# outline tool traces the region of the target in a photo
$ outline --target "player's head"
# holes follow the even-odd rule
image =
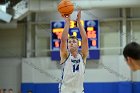
[[[130,42],[132,43],[127,44],[124,49],[123,52],[123,54],[127,62],[127,63],[131,69],[131,70],[136,71],[136,70],[140,70],[140,45],[139,44],[135,42]]]
[[[78,38],[74,36],[70,36],[68,39],[68,50],[69,48],[70,52],[77,51],[79,46],[78,45]]]
[[[10,88],[8,91],[10,91],[7,93],[13,93],[13,89]]]

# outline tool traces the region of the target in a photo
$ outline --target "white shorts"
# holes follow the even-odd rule
[[[80,92],[82,91],[77,92],[77,91],[66,90],[68,91],[59,91],[59,93],[84,93],[84,91]]]

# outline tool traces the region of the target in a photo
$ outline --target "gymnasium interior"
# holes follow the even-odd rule
[[[0,0],[0,93],[10,93],[8,89],[12,89],[12,93],[60,93],[58,87],[61,77],[61,70],[59,48],[60,50],[60,40],[61,32],[64,27],[64,20],[58,11],[57,6],[61,0]],[[89,53],[86,65],[85,75],[84,88],[85,93],[140,93],[140,71],[132,71],[127,64],[123,56],[123,49],[125,46],[127,44],[134,41],[140,44],[140,0],[71,0],[74,6],[74,10],[71,16],[71,25],[73,29],[70,34],[78,36],[79,32],[75,28],[77,27],[76,22],[77,13],[79,6],[81,9],[81,18],[82,22],[85,27],[86,32],[92,30],[95,32],[88,35],[89,40]]]

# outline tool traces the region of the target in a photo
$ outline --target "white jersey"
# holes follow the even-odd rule
[[[60,92],[58,93],[84,93],[83,83],[84,81],[85,65],[82,58],[81,54],[78,53],[76,58],[74,58],[70,53],[69,55],[65,62],[66,63],[63,63],[62,78],[62,80],[60,84],[59,85],[59,90]]]

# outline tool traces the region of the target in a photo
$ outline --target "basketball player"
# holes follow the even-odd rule
[[[132,43],[127,44],[124,49],[123,52],[123,54],[127,62],[127,63],[131,69],[131,70],[135,71],[140,70],[140,45],[139,44],[135,42],[130,42]]]
[[[84,76],[86,60],[88,53],[88,39],[85,31],[83,27],[80,22],[81,15],[81,11],[80,9],[77,15],[77,21],[80,32],[80,34],[82,38],[82,43],[81,48],[82,46],[81,52],[78,52],[78,39],[74,36],[72,36],[68,38],[68,34],[70,23],[70,16],[64,17],[64,18],[66,22],[63,33],[62,33],[60,49],[60,54],[61,60],[60,65],[61,63],[63,67],[62,74],[62,80],[60,84],[59,85],[59,93],[84,93],[83,83],[84,81]],[[67,48],[68,45],[68,50]]]

